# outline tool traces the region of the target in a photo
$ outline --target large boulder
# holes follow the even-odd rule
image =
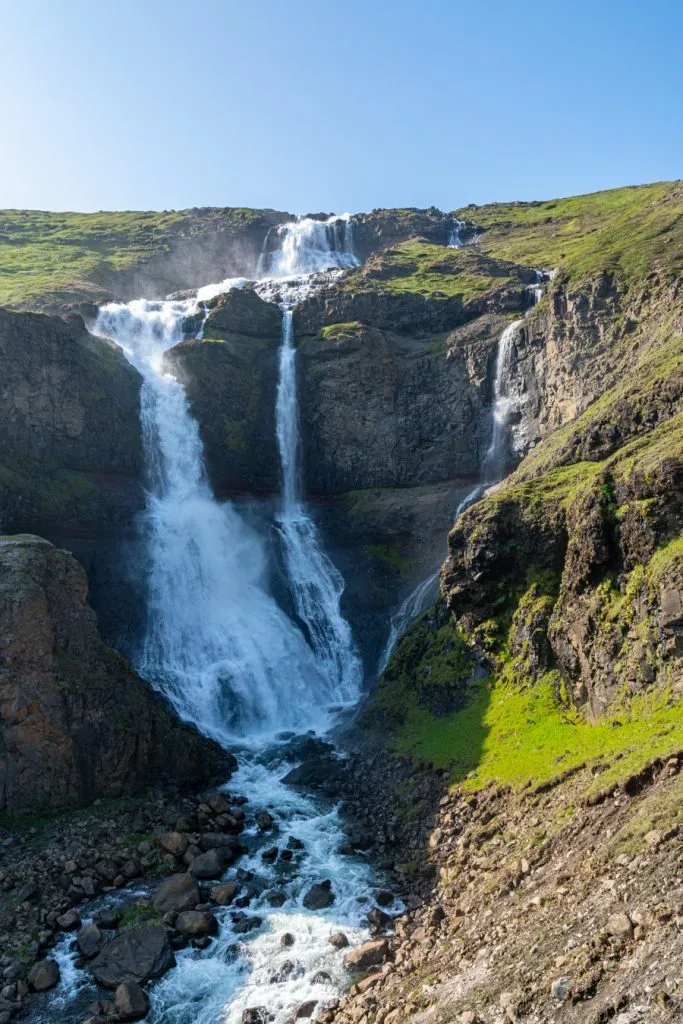
[[[55,987],[59,983],[60,977],[60,970],[56,961],[51,959],[46,959],[37,962],[32,966],[28,974],[28,982],[31,988],[37,992],[45,991]]]
[[[115,990],[123,983],[132,981],[142,985],[153,979],[159,978],[175,965],[175,958],[170,946],[165,929],[157,924],[146,924],[128,929],[105,945],[100,953],[89,965],[89,969],[97,983],[108,989]]]
[[[153,897],[152,904],[155,910],[162,915],[168,912],[180,912],[193,909],[200,903],[200,892],[196,881],[190,874],[179,873],[172,876],[161,883]]]
[[[196,787],[229,769],[220,747],[176,720],[142,680],[120,656],[100,641],[95,614],[87,602],[87,582],[82,568],[70,554],[35,536],[0,537],[0,809],[13,813],[86,804],[98,797],[116,797],[139,792],[153,783],[163,782]]]
[[[117,1015],[121,1021],[135,1021],[144,1018],[149,1010],[149,999],[139,984],[134,981],[127,981],[121,983],[116,989],[114,1002]]]
[[[257,338],[266,338],[279,337],[282,325],[282,316],[276,304],[264,301],[250,286],[231,290],[219,296],[210,303],[210,312],[205,325],[205,335],[222,336],[232,334],[239,334]]]

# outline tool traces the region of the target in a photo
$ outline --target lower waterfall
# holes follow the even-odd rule
[[[249,910],[255,923],[246,933],[232,907],[215,908],[221,933],[205,950],[189,947],[177,953],[177,966],[151,988],[150,1024],[240,1024],[244,1010],[265,1006],[275,1023],[294,1017],[298,1005],[312,1001],[319,1009],[340,993],[348,980],[343,951],[329,943],[330,934],[343,931],[352,947],[369,937],[367,914],[373,906],[376,881],[364,857],[339,850],[345,835],[339,810],[329,799],[302,794],[281,782],[293,764],[285,760],[283,742],[295,732],[327,730],[337,707],[359,699],[363,673],[349,626],[339,609],[344,581],[324,551],[314,523],[306,511],[299,475],[296,361],[291,310],[285,301],[276,418],[283,490],[275,523],[294,615],[290,618],[270,594],[265,543],[231,503],[217,503],[205,472],[201,437],[181,383],[165,368],[164,352],[184,339],[184,324],[197,322],[202,302],[245,282],[230,280],[200,289],[196,299],[115,303],[101,308],[93,330],[117,342],[142,375],[141,418],[148,491],[142,526],[147,556],[146,634],[134,662],[136,669],[171,702],[179,715],[238,754],[239,766],[228,789],[246,798],[247,827],[241,837],[248,851],[222,880],[250,886]],[[305,276],[356,265],[348,218],[308,219],[277,229],[282,251],[270,254],[271,279],[262,279],[258,287],[302,295],[310,288]],[[33,1017],[33,1024],[59,1019],[66,1024],[80,1024],[91,987],[86,973],[76,967],[73,937],[68,935],[56,950],[64,979],[51,997],[46,1016]],[[261,834],[256,817],[267,806],[273,819],[278,848],[295,841],[296,856],[272,861],[261,856],[274,837]],[[328,880],[335,900],[324,910],[307,910],[303,898],[312,885]],[[295,946],[282,942],[286,933]]]

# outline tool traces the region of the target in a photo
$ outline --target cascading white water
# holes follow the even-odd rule
[[[298,617],[305,624],[318,666],[333,683],[339,701],[348,702],[358,697],[362,681],[362,667],[354,646],[349,625],[341,614],[340,602],[344,586],[343,579],[322,549],[315,525],[306,512],[301,495],[299,466],[298,409],[296,386],[296,369],[292,311],[285,309],[283,313],[283,329],[279,368],[280,372],[276,408],[277,438],[282,470],[282,505],[278,523],[282,540],[288,579]]]
[[[270,254],[272,276],[256,284],[266,297],[277,296],[284,310],[276,420],[282,475],[281,506],[276,523],[297,623],[288,618],[269,594],[264,546],[232,505],[216,502],[205,474],[201,438],[181,384],[167,370],[163,354],[184,338],[184,322],[199,315],[204,301],[246,282],[232,279],[200,289],[196,300],[111,304],[100,310],[94,331],[118,342],[142,375],[141,417],[149,490],[144,522],[148,559],[148,617],[146,634],[135,664],[139,671],[170,699],[180,716],[225,744],[236,734],[260,748],[269,732],[329,725],[326,709],[358,698],[362,675],[351,632],[339,609],[344,581],[323,550],[314,523],[306,513],[299,476],[296,359],[290,305],[313,287],[305,276],[356,266],[348,217],[325,220],[303,219],[278,229],[281,251]],[[219,910],[221,936],[203,953],[191,948],[179,954],[178,967],[153,988],[150,1020],[156,1024],[239,1024],[244,1008],[266,1005],[278,1022],[292,1016],[297,1005],[312,998],[322,1004],[337,995],[347,980],[342,952],[329,945],[328,935],[342,928],[353,945],[369,935],[363,918],[373,903],[372,874],[366,862],[336,852],[343,834],[337,809],[293,792],[279,781],[289,766],[264,767],[257,752],[240,756],[240,769],[230,782],[257,809],[267,804],[278,821],[280,845],[292,834],[305,842],[295,871],[262,861],[258,828],[254,824],[245,835],[252,852],[239,866],[284,893],[284,905],[274,910],[266,895],[256,897],[249,906],[264,922],[248,936],[239,935],[228,909]],[[73,948],[64,948],[65,972],[71,982],[55,996],[62,1021],[79,1020],[75,996],[88,982],[73,966]],[[333,906],[322,913],[305,910],[302,899],[310,885],[329,877],[336,898]],[[280,942],[285,931],[296,935],[296,971],[283,981],[272,978],[281,962],[292,957]],[[235,879],[237,868],[229,868],[225,879]],[[330,980],[318,976],[323,968]]]
[[[448,241],[448,247],[456,249],[462,248],[463,244],[460,234],[465,225],[463,221],[453,218],[453,226]]]
[[[268,594],[266,563],[262,544],[231,504],[216,503],[206,478],[198,425],[191,415],[182,385],[164,369],[164,352],[183,338],[183,321],[197,309],[193,302],[138,302],[105,306],[99,314],[94,331],[117,341],[142,374],[141,419],[149,488],[144,525],[148,556],[147,628],[134,667],[171,700],[179,715],[224,744],[232,737],[324,723],[319,710],[342,699],[333,678],[326,674],[300,632]]]

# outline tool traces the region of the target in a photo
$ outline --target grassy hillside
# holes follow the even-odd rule
[[[243,208],[206,208],[193,210],[154,212],[101,212],[89,214],[20,210],[0,210],[0,305],[41,306],[53,301],[67,302],[109,298],[117,276],[169,254],[176,246],[216,232],[236,240],[250,231],[265,233],[271,223],[284,219],[284,214]]]
[[[571,278],[578,280],[604,270],[614,271],[628,283],[664,266],[673,279],[683,268],[683,184],[679,181],[616,189],[580,196],[543,202],[494,204],[460,209],[455,214],[483,231],[480,241],[483,249],[492,256],[542,268],[564,267]]]

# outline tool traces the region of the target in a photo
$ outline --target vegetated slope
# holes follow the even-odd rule
[[[480,245],[498,257],[559,268],[547,297],[529,317],[518,338],[517,371],[530,385],[520,414],[537,444],[507,480],[463,515],[450,534],[439,602],[405,636],[361,719],[361,735],[384,743],[395,760],[375,784],[374,830],[393,837],[395,867],[407,885],[428,892],[426,907],[409,914],[390,951],[394,967],[350,996],[337,1019],[357,1020],[361,1011],[386,1022],[410,1019],[491,1021],[679,1021],[683,1010],[680,974],[680,771],[683,742],[683,376],[680,185],[661,185],[544,204],[497,206],[461,212],[486,229]],[[543,390],[555,416],[539,413]]]
[[[269,228],[290,218],[287,213],[239,208],[205,208],[179,211],[152,212],[124,211],[87,214],[21,210],[0,210],[0,303],[24,308],[58,309],[69,303],[100,302],[118,298],[126,300],[141,296],[160,297],[176,289],[194,287],[225,276],[252,273]]]

